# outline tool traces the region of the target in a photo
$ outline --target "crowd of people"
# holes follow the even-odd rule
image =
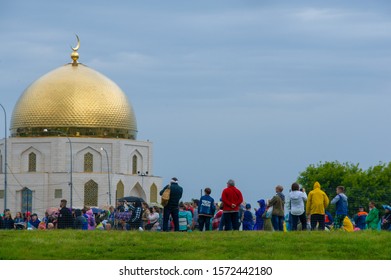
[[[391,231],[391,205],[382,205],[385,214],[383,216],[374,202],[370,200],[367,213],[363,205],[359,207],[354,217],[348,217],[348,199],[343,186],[336,186],[336,195],[331,201],[327,195],[322,189],[319,182],[315,182],[313,189],[307,194],[305,189],[300,187],[298,183],[293,183],[287,195],[283,194],[284,188],[279,185],[275,187],[276,194],[270,199],[261,199],[257,201],[259,207],[253,209],[249,203],[244,202],[242,193],[235,185],[235,181],[231,179],[227,181],[227,186],[221,194],[219,201],[215,201],[211,196],[212,190],[208,187],[204,188],[204,193],[201,197],[190,202],[182,202],[183,188],[178,184],[178,179],[174,177],[160,192],[161,197],[168,188],[170,193],[168,200],[164,205],[155,205],[151,206],[141,200],[131,201],[119,201],[117,207],[110,206],[105,209],[95,209],[87,207],[80,209],[68,209],[66,199],[61,200],[59,208],[52,207],[47,209],[41,220],[36,213],[24,212],[26,213],[17,212],[14,218],[6,208],[0,218],[0,229],[32,230],[37,229],[43,230],[62,229],[95,230],[106,230],[169,231],[177,231],[188,232],[196,230],[202,231],[217,230],[269,231],[326,230],[337,230],[354,231],[371,229],[372,230],[386,230]],[[335,204],[335,214],[333,217],[328,210],[330,204]]]

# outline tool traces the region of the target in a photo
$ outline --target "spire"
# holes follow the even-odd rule
[[[77,43],[76,47],[72,47],[70,48],[74,51],[71,53],[71,57],[73,61],[72,65],[75,66],[79,65],[78,64],[79,55],[78,52],[77,52],[80,46],[80,42],[79,38],[77,34],[75,34],[77,39]]]

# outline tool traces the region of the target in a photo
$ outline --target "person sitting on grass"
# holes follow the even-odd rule
[[[41,221],[38,218],[37,214],[35,213],[34,212],[31,216],[31,218],[30,222],[31,226],[35,229],[38,229],[38,227]]]
[[[2,228],[7,230],[12,229],[14,229],[14,220],[12,218],[10,210],[7,209],[4,214],[3,222],[3,226]]]
[[[346,216],[345,217],[343,221],[343,224],[341,228],[345,231],[348,232],[354,232],[354,228],[353,224],[349,218],[350,217]]]
[[[359,206],[358,211],[358,212],[354,217],[355,227],[360,229],[361,230],[367,229],[366,228],[366,223],[365,221],[368,214],[367,211],[366,213],[363,206]]]
[[[17,212],[15,217],[14,220],[14,225],[15,229],[24,229],[25,227],[24,218],[23,220],[22,214],[21,212]]]

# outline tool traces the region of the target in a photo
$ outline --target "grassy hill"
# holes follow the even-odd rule
[[[140,232],[106,231],[81,231],[66,230],[62,231],[0,231],[0,259],[16,259],[33,260],[51,259],[72,260],[76,259],[107,260],[133,259],[144,260],[172,260],[176,259],[183,260],[193,259],[198,260],[223,260],[227,259],[254,260],[264,259],[275,260],[355,260],[359,259],[372,260],[391,259],[391,232],[374,232],[368,231],[350,233],[344,232],[290,232],[286,233],[274,232],[202,232],[180,233]]]

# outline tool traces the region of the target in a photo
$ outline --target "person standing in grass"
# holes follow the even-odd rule
[[[74,223],[73,224],[73,220],[71,212],[66,206],[67,206],[67,200],[63,199],[62,198],[60,205],[60,210],[57,222],[57,228],[59,229],[63,229],[72,228]]]
[[[245,207],[246,210],[244,211],[243,218],[243,231],[248,231],[253,230],[254,224],[254,220],[253,215],[251,211],[251,204],[247,203]]]
[[[264,199],[261,199],[257,201],[259,205],[259,208],[254,208],[256,220],[255,221],[254,230],[263,230],[264,226],[264,224],[263,215],[266,210],[266,204]]]
[[[273,207],[272,218],[272,224],[275,231],[282,231],[284,230],[283,226],[284,218],[284,211],[285,197],[282,193],[283,189],[283,187],[279,185],[275,187],[276,193],[274,197],[269,201],[269,207]]]
[[[336,204],[336,214],[334,220],[334,229],[339,229],[343,226],[343,222],[348,213],[348,199],[346,195],[345,194],[345,188],[342,186],[337,186],[336,191],[337,195],[335,196],[331,202],[331,204]]]
[[[192,222],[192,215],[190,211],[185,209],[185,206],[183,202],[180,202],[179,205],[179,211],[178,215],[179,223],[179,231],[184,232],[191,232]]]
[[[375,230],[378,228],[379,220],[379,211],[376,207],[375,202],[371,201],[369,204],[369,210],[370,210],[367,217],[366,218],[367,228],[370,229]]]
[[[289,199],[287,207],[291,214],[291,223],[292,221],[291,230],[293,231],[297,231],[297,227],[298,221],[300,221],[302,226],[301,229],[306,231],[307,227],[307,221],[305,211],[305,204],[304,204],[307,199],[307,196],[304,189],[303,188],[300,192],[300,187],[298,183],[293,183],[291,187],[291,191],[289,194]]]
[[[243,197],[241,192],[235,185],[235,181],[231,179],[227,183],[227,187],[223,190],[222,194],[223,212],[223,218],[222,222],[224,223],[225,231],[234,230],[239,230],[240,225],[239,220],[239,207],[243,201]]]
[[[311,226],[311,230],[315,230],[317,224],[319,230],[325,230],[325,210],[329,204],[329,199],[325,192],[321,190],[321,186],[319,182],[315,182],[313,190],[309,192],[307,202],[306,209],[306,213],[310,220]]]
[[[163,213],[163,231],[167,232],[170,229],[168,228],[169,220],[170,216],[172,216],[175,231],[179,231],[179,220],[178,216],[179,212],[179,202],[182,197],[183,192],[183,188],[178,184],[178,180],[175,176],[171,180],[170,184],[166,186],[160,191],[160,195],[163,195],[164,191],[168,188],[170,188],[170,197],[168,202],[166,206],[164,206]]]
[[[210,223],[211,219],[214,215],[215,211],[215,205],[214,200],[210,195],[212,190],[208,187],[204,189],[204,195],[202,196],[201,197],[199,201],[199,205],[197,209],[198,215],[198,219],[199,231],[203,231],[205,226],[205,231],[209,231],[210,229]]]

